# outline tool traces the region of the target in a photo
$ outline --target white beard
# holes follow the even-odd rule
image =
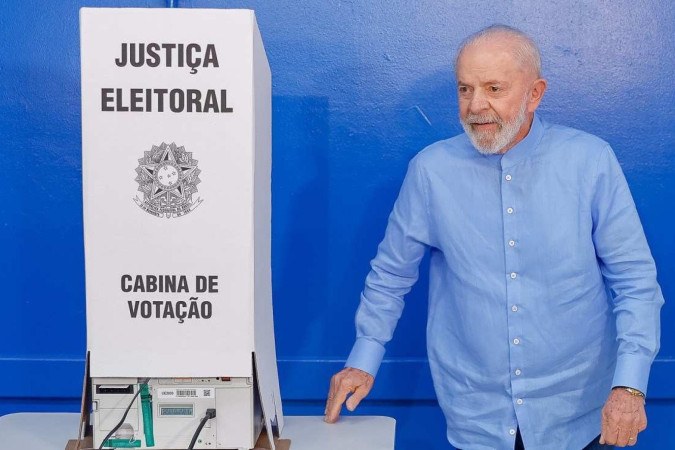
[[[460,121],[463,128],[469,137],[472,143],[478,152],[485,155],[492,155],[501,153],[515,138],[527,118],[526,112],[527,98],[524,98],[517,115],[511,122],[505,122],[496,115],[478,115],[470,114],[464,119],[460,117]],[[474,131],[471,126],[472,123],[489,123],[492,122],[497,123],[499,129],[495,132],[487,131]]]

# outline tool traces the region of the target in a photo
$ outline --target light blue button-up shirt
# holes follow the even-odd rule
[[[626,180],[609,145],[597,137],[570,128],[549,124],[535,117],[527,137],[503,155],[480,155],[465,134],[430,145],[412,160],[366,282],[356,317],[357,339],[346,365],[376,374],[404,305],[403,298],[418,278],[418,266],[427,248],[431,253],[427,341],[429,362],[438,399],[447,419],[447,437],[451,444],[463,449],[513,449],[518,426],[527,449],[580,450],[601,432],[601,410],[612,386],[630,386],[646,392],[650,367],[659,346],[659,313],[663,301],[653,261]]]

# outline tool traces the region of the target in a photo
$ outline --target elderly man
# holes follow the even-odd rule
[[[418,266],[427,248],[431,250],[428,328],[428,356],[439,403],[446,417],[448,442],[461,449],[584,449],[634,445],[646,424],[644,401],[650,367],[659,346],[659,314],[663,301],[654,265],[631,195],[614,153],[606,142],[588,133],[548,123],[535,113],[548,84],[541,78],[539,49],[527,35],[508,26],[492,26],[466,39],[457,56],[456,67],[460,119],[466,133],[428,146],[412,160],[367,280],[356,317],[357,339],[344,369],[332,378],[326,409],[326,422],[336,422],[343,402],[352,411],[368,393],[403,308],[403,298],[418,278]]]

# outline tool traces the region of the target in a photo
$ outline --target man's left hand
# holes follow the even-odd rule
[[[612,389],[612,390],[602,411],[602,428],[600,440],[600,444],[616,445],[620,447],[636,445],[637,440],[637,435],[647,427],[647,420],[643,398],[632,394],[620,387]]]

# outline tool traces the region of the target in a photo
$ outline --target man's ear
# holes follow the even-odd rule
[[[545,79],[540,78],[533,81],[528,101],[528,112],[533,113],[538,107],[543,97],[547,87],[547,83]]]

